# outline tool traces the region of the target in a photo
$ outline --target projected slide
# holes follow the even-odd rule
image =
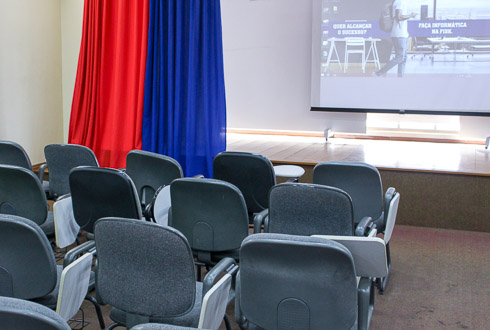
[[[313,21],[313,34],[312,107],[346,107],[382,109],[409,109],[425,111],[467,111],[490,112],[490,97],[475,94],[483,90],[481,85],[487,85],[490,77],[490,0],[317,0]],[[365,99],[349,100],[346,104],[342,97],[352,98],[352,89],[364,89],[359,96],[369,92]],[[413,91],[411,98],[387,97],[386,93],[398,93],[400,89]],[[356,78],[369,78],[371,86]],[[432,91],[431,97],[425,97],[428,90]],[[438,95],[437,101],[433,96],[436,91]],[[352,78],[348,82],[340,78]],[[464,93],[465,103],[460,100]],[[348,85],[350,92],[345,92]],[[332,97],[334,90],[338,92]]]

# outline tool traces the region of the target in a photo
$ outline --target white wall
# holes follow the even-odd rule
[[[76,77],[79,53],[82,33],[84,0],[61,0],[61,38],[62,42],[61,46],[62,58],[62,80],[63,102],[63,125],[64,141],[68,142],[68,133],[74,87]]]
[[[0,0],[0,139],[12,140],[22,145],[27,151],[33,164],[44,161],[43,149],[46,144],[63,142],[61,71],[60,0]]]
[[[312,4],[311,0],[222,0],[221,4],[227,108],[228,128],[235,128],[313,131],[322,131],[329,126],[339,131],[363,131],[365,127],[365,114],[334,114],[310,112],[311,42],[312,35],[311,30]]]
[[[365,114],[327,113],[316,113],[310,112],[312,13],[312,0],[222,0],[221,3],[228,128],[284,130],[319,131],[329,127],[338,132],[365,132]],[[474,117],[461,117],[461,138],[482,138],[490,134],[490,118]]]

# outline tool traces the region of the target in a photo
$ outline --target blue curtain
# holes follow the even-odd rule
[[[226,149],[226,112],[223,61],[220,4],[219,0],[150,0],[150,9],[147,58],[142,135],[142,149],[167,155],[176,159],[182,166],[186,176],[201,174],[212,178],[212,162],[215,155]]]

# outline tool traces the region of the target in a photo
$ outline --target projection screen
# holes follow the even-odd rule
[[[366,0],[313,0],[312,27],[312,60],[311,111],[393,112],[490,116],[490,0],[484,0]],[[393,28],[384,31],[380,19],[385,18],[388,11]],[[383,69],[390,61],[394,66],[389,70]]]

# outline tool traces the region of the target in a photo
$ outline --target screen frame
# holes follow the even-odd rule
[[[484,117],[490,117],[490,112],[470,112],[448,111],[441,111],[419,110],[406,110],[398,109],[400,110],[390,109],[380,109],[358,108],[349,108],[327,107],[311,107],[309,111],[318,112],[331,112],[354,113],[383,113],[406,114],[433,115],[457,115],[461,116]]]

